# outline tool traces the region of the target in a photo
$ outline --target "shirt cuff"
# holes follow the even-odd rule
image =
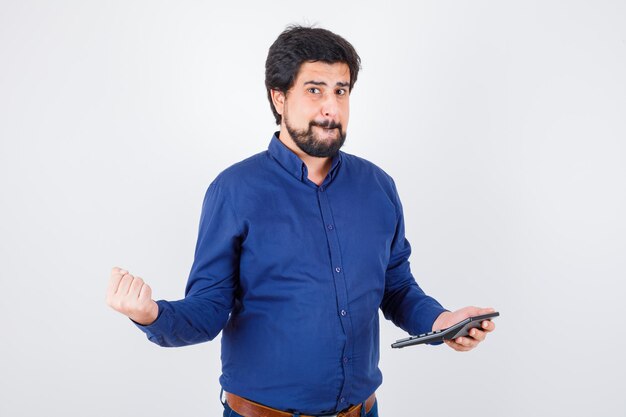
[[[168,305],[167,301],[163,300],[156,301],[158,308],[158,313],[157,317],[154,322],[148,325],[144,325],[140,324],[129,318],[130,321],[138,328],[147,335],[148,339],[156,343],[161,337],[164,333],[166,325],[166,321],[165,316],[167,315]]]
[[[426,332],[432,332],[432,327],[437,318],[444,312],[450,311],[441,307],[436,307],[434,306],[430,308],[424,313],[422,313],[423,321],[425,323],[429,323],[428,329]],[[438,342],[426,343],[434,346],[438,345],[443,344],[443,341],[436,341]]]

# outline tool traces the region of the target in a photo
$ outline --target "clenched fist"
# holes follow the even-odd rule
[[[158,305],[151,297],[151,288],[139,277],[135,277],[125,270],[115,267],[112,270],[106,297],[106,303],[115,310],[125,315],[141,325],[148,325],[154,322],[158,315]]]

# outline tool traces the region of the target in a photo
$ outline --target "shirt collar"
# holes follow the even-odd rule
[[[300,181],[306,182],[308,175],[308,171],[306,166],[302,160],[284,144],[279,140],[279,132],[275,132],[272,137],[268,147],[268,152],[284,169]],[[331,167],[328,176],[324,182],[328,182],[336,176],[342,159],[342,152],[340,151],[333,157]]]

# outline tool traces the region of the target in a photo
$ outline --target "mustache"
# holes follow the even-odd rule
[[[312,121],[308,124],[312,127],[313,126],[318,126],[318,127],[330,129],[337,128],[341,131],[342,131],[342,127],[341,123],[337,123],[331,120],[327,120],[325,121]]]

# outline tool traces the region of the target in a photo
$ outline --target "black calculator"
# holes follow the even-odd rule
[[[499,311],[479,316],[470,317],[445,329],[430,332],[398,340],[390,346],[393,348],[402,348],[408,346],[426,343],[435,343],[453,339],[464,336],[468,336],[470,329],[477,328],[481,326],[482,321],[491,319],[500,316]]]

